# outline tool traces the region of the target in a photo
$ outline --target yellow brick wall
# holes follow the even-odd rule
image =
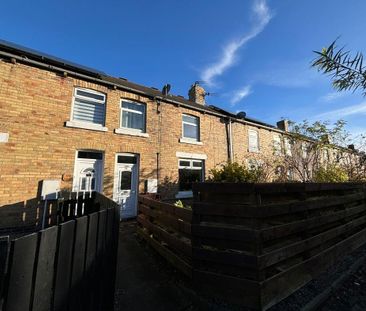
[[[225,126],[218,117],[162,102],[157,113],[157,103],[148,98],[69,77],[64,77],[51,72],[17,63],[13,64],[0,60],[0,132],[6,132],[10,134],[9,143],[0,143],[0,205],[12,203],[37,196],[38,182],[44,179],[60,179],[64,174],[73,176],[76,150],[89,149],[104,151],[104,175],[103,192],[112,197],[115,154],[125,152],[140,154],[140,188],[142,192],[145,179],[156,177],[156,153],[160,152],[160,180],[176,183],[178,176],[178,159],[175,152],[184,152],[204,154],[208,156],[205,166],[207,175],[210,168],[227,160],[227,147]],[[106,125],[108,132],[102,132],[66,127],[64,123],[70,119],[73,91],[76,86],[97,90],[107,94],[106,113]],[[128,98],[147,103],[147,128],[148,138],[115,134],[113,130],[119,127],[120,98]],[[200,117],[202,146],[179,143],[182,127],[182,113],[188,113]],[[63,187],[70,188],[73,182],[62,182]]]
[[[174,196],[178,176],[178,159],[175,152],[195,153],[208,155],[205,162],[206,178],[210,169],[228,160],[227,136],[224,122],[219,117],[164,102],[159,103],[146,97],[69,77],[65,77],[52,72],[18,63],[14,64],[0,60],[0,132],[6,132],[10,134],[9,143],[0,143],[0,205],[17,202],[36,196],[39,182],[45,179],[61,179],[63,175],[73,175],[76,150],[90,149],[104,152],[104,171],[103,192],[110,197],[113,193],[113,182],[116,153],[128,152],[140,154],[140,191],[144,190],[144,183],[147,178],[157,178],[157,153],[159,153],[160,171],[160,183],[174,186],[165,195]],[[78,86],[106,93],[106,122],[107,132],[103,132],[66,127],[65,122],[70,120],[71,108],[74,88]],[[149,138],[116,134],[113,130],[119,127],[120,117],[120,98],[131,99],[145,103],[147,108],[146,127]],[[271,155],[273,151],[272,146],[273,132],[265,129],[235,122],[233,126],[233,141],[234,159],[240,162],[257,155],[248,151],[248,129],[253,128],[259,131],[261,153]],[[200,132],[202,145],[195,145],[178,142],[182,132],[182,112],[200,117]],[[62,187],[71,189],[72,181],[62,182]]]

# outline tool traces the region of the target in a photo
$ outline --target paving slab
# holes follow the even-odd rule
[[[115,303],[115,310],[147,310],[151,311],[158,310],[208,310],[208,305],[204,302],[192,291],[180,283],[182,276],[177,276],[178,272],[174,270],[147,245],[139,239],[135,231],[136,226],[136,222],[122,222],[120,228],[117,271]]]

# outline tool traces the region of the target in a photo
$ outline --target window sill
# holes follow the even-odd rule
[[[260,153],[260,150],[248,150],[248,152],[253,153]]]
[[[97,131],[107,132],[108,130],[108,128],[100,125],[98,125],[74,121],[67,121],[65,124],[66,127],[77,128],[92,130]]]
[[[179,139],[179,142],[182,143],[190,144],[199,145],[203,145],[203,143],[202,142],[187,138],[182,137],[182,138]]]
[[[149,138],[149,134],[141,132],[135,131],[128,129],[122,128],[118,128],[113,131],[117,134],[120,134],[134,136]]]
[[[181,191],[177,193],[175,197],[176,198],[178,199],[193,198],[193,192],[191,191]]]

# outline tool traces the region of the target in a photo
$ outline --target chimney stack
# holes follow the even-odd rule
[[[199,85],[199,82],[195,82],[191,87],[188,93],[189,99],[189,100],[202,105],[205,105],[205,100],[206,92],[203,87]]]
[[[277,122],[277,126],[279,129],[284,131],[287,132],[289,131],[289,124],[288,120],[282,120]]]

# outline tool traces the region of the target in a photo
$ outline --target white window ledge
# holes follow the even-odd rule
[[[124,128],[118,128],[113,131],[117,134],[129,135],[132,136],[145,137],[145,138],[149,137],[149,134]]]
[[[191,191],[181,191],[177,193],[175,197],[175,198],[180,199],[189,198],[193,198],[193,192]]]
[[[74,121],[67,121],[66,123],[66,127],[78,128],[104,132],[108,131],[108,128],[100,125],[89,123],[80,122]]]
[[[184,143],[198,145],[203,145],[203,143],[199,141],[193,140],[195,139],[185,138],[183,137],[179,139],[179,140],[180,143]]]

